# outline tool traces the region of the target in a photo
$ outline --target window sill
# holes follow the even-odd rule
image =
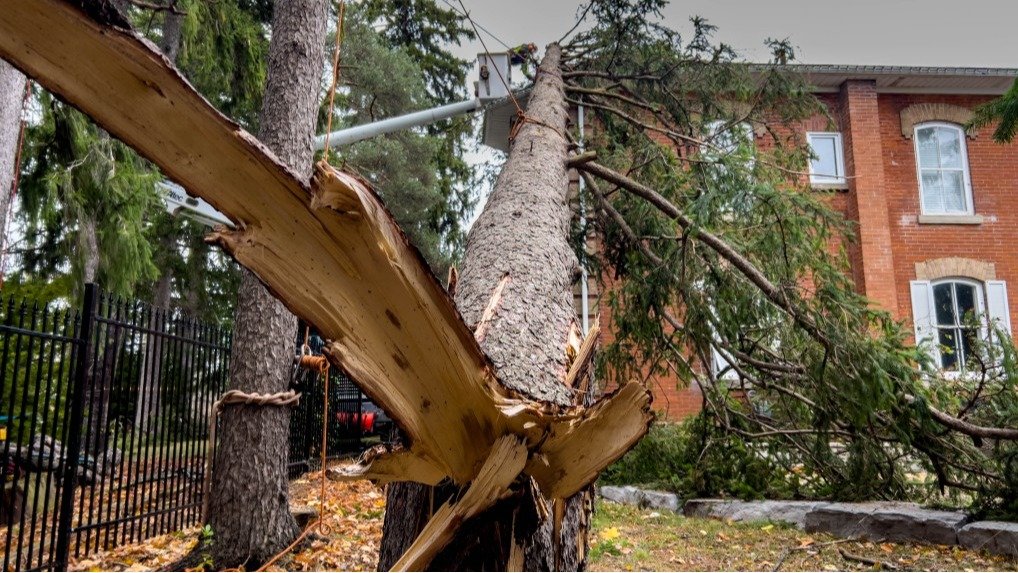
[[[810,186],[813,190],[822,191],[830,191],[847,192],[849,189],[847,182],[837,183],[821,183],[811,182]]]
[[[918,224],[935,225],[981,225],[984,221],[984,217],[980,215],[918,215]]]

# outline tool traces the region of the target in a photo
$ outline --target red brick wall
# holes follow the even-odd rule
[[[890,220],[891,241],[894,251],[894,285],[898,292],[897,309],[890,308],[897,318],[911,322],[912,312],[909,291],[909,280],[916,280],[915,263],[945,257],[961,257],[995,263],[997,279],[1007,280],[1012,325],[1017,325],[1015,291],[1018,287],[1018,189],[1018,144],[1002,145],[992,141],[992,127],[976,131],[975,138],[966,138],[975,214],[985,218],[980,225],[941,225],[919,224],[917,220],[920,211],[917,167],[913,140],[905,138],[901,132],[900,111],[907,106],[918,103],[945,103],[970,108],[991,99],[987,97],[912,95],[881,95],[880,102],[881,134],[884,144],[884,169],[887,181],[886,195]]]
[[[849,220],[858,222],[858,241],[845,247],[853,267],[853,277],[861,292],[910,326],[912,314],[909,282],[916,279],[915,263],[946,257],[960,257],[995,263],[996,278],[1007,281],[1012,325],[1018,326],[1018,182],[1018,142],[1003,146],[992,141],[992,127],[982,129],[966,140],[975,214],[985,218],[980,225],[919,224],[920,202],[914,141],[902,136],[900,111],[910,105],[922,103],[943,103],[971,108],[992,98],[981,96],[878,94],[870,81],[847,81],[839,94],[820,94],[843,137],[846,169],[849,179],[848,191],[830,194],[829,203]],[[650,376],[648,382],[655,394],[654,409],[675,420],[699,411],[703,400],[698,386],[687,387],[672,376]],[[832,128],[827,117],[818,116],[802,124],[803,131],[826,131]],[[612,339],[610,314],[602,296],[601,317],[606,342]]]

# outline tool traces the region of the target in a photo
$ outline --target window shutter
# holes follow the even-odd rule
[[[990,320],[1009,334],[1011,333],[1009,307],[1007,298],[1006,281],[992,280],[985,282],[987,303],[987,309]]]
[[[921,346],[936,359],[936,334],[934,320],[934,313],[930,281],[911,281],[911,298],[916,345]]]

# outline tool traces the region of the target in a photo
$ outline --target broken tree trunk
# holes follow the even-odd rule
[[[566,406],[583,403],[583,396],[565,384],[568,368],[566,344],[575,321],[572,286],[579,265],[567,238],[572,214],[568,204],[566,114],[560,68],[560,47],[551,44],[540,66],[523,125],[519,129],[506,162],[480,216],[471,228],[456,290],[456,304],[486,354],[491,358],[500,382],[531,400]],[[477,518],[431,564],[437,569],[476,570],[505,570],[515,547],[526,570],[574,570],[584,566],[589,499],[586,491],[566,500],[546,498],[547,493],[531,489]],[[407,561],[394,562],[407,548],[408,537],[401,529],[408,523],[417,523],[430,511],[436,493],[442,502],[442,492],[429,492],[428,496],[416,495],[417,485],[400,484],[390,488],[379,569],[400,568]],[[547,507],[545,512],[531,510],[534,506]]]
[[[566,327],[559,324],[560,310],[544,310],[564,293],[557,290],[572,270],[572,259],[555,245],[525,270],[511,270],[490,312],[484,312],[506,274],[472,270],[469,309],[473,322],[485,317],[484,340],[512,341],[512,329],[528,324],[536,333],[515,333],[529,349],[542,337],[545,345],[531,365],[506,369],[507,382],[500,381],[503,365],[490,361],[449,297],[369,187],[355,177],[319,163],[309,185],[263,146],[203,101],[162,55],[134,33],[94,21],[73,4],[59,0],[6,0],[0,15],[0,54],[158,165],[167,175],[226,214],[238,224],[235,231],[221,230],[211,238],[257,276],[289,309],[315,327],[329,341],[325,351],[402,427],[408,446],[395,451],[378,451],[360,466],[336,472],[336,477],[367,478],[381,482],[410,480],[469,491],[478,481],[469,507],[452,506],[447,513],[503,530],[482,538],[508,538],[505,554],[492,559],[494,566],[555,567],[554,558],[568,551],[550,541],[555,523],[575,523],[563,502],[592,483],[597,473],[628,450],[645,433],[650,422],[649,393],[639,383],[630,383],[589,407],[576,404],[562,384],[567,375]],[[530,147],[554,146],[545,191],[562,179],[563,188],[548,196],[530,196],[506,213],[521,218],[529,208],[547,210],[540,225],[564,225],[564,140],[554,122],[564,121],[557,70],[547,68],[549,118],[547,126],[528,121],[520,131],[514,154],[525,164]],[[522,470],[506,487],[503,472],[491,469],[492,449],[512,438],[527,450]],[[413,546],[414,565],[442,553],[449,529],[439,521]],[[552,315],[546,321],[508,317],[505,310]],[[457,531],[450,543],[478,554]],[[520,519],[514,532],[490,516]],[[519,180],[503,194],[528,193],[526,182]],[[557,266],[552,277],[539,277],[541,266]],[[513,360],[512,350],[495,353],[499,361]],[[522,248],[522,242],[511,242],[502,248]],[[542,280],[539,287],[527,287],[530,280]]]

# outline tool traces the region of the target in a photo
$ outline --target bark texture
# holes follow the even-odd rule
[[[526,113],[529,120],[522,126],[482,213],[470,230],[455,295],[457,306],[468,325],[478,325],[486,308],[493,308],[479,343],[494,363],[499,380],[512,389],[534,399],[564,405],[574,404],[573,394],[562,384],[567,368],[565,345],[574,316],[572,282],[578,263],[567,238],[571,212],[567,204],[568,178],[566,167],[566,112],[557,45],[550,45],[539,70],[539,79],[530,97]],[[507,277],[508,281],[500,291],[500,300],[491,300],[498,286]]]
[[[470,231],[455,294],[456,304],[467,324],[474,329],[482,349],[493,361],[498,379],[509,388],[531,399],[567,406],[587,402],[563,383],[569,366],[565,345],[574,320],[572,281],[578,263],[568,241],[569,222],[566,121],[559,46],[549,45],[526,111],[528,120],[520,129],[484,209]],[[584,567],[591,492],[584,490],[566,500],[550,500],[535,488],[526,488],[465,523],[451,543],[429,563],[432,570],[560,570],[577,570]],[[452,494],[451,487],[430,489],[420,483],[392,483],[387,493],[387,510],[378,569],[390,570],[411,546],[416,536],[438,505]]]
[[[210,522],[215,533],[214,560],[218,568],[259,564],[286,547],[300,531],[289,510],[287,470],[290,409],[282,407],[227,407],[222,416],[221,444],[217,450],[210,504]],[[313,138],[317,114],[321,71],[325,56],[325,40],[328,11],[328,0],[292,0],[274,5],[266,89],[261,116],[259,139],[302,178],[310,178],[313,159]],[[261,393],[274,393],[289,390],[289,367],[293,358],[297,318],[246,269],[240,284],[231,357],[229,388]]]
[[[12,196],[12,185],[17,167],[15,163],[20,129],[25,85],[27,80],[24,75],[4,60],[0,60],[0,238],[5,237],[7,217]]]

